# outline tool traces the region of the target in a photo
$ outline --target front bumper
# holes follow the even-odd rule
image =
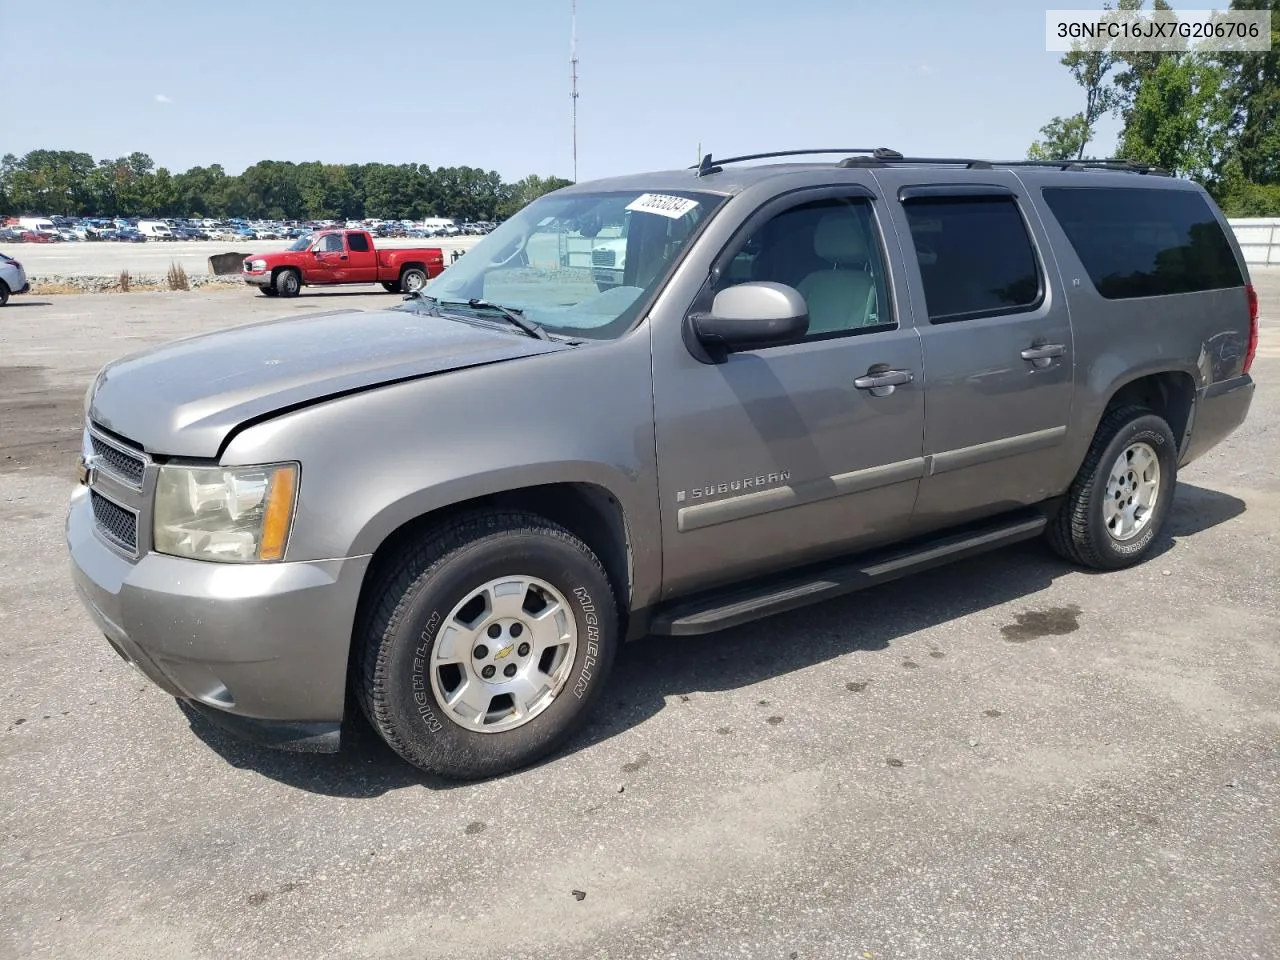
[[[72,495],[65,527],[74,583],[83,603],[113,648],[165,692],[191,704],[240,736],[281,747],[313,751],[335,750],[346,700],[346,680],[352,625],[368,557],[268,564],[231,564],[190,560],[151,553],[132,563],[97,536],[87,488],[79,485]]]
[[[272,280],[271,271],[254,272],[242,271],[242,276],[246,284],[262,287],[270,284]]]

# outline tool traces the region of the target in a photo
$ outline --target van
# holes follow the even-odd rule
[[[163,221],[157,220],[139,220],[137,227],[138,231],[149,240],[176,240],[175,236],[169,225]]]

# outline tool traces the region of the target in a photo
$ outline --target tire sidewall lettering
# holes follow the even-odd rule
[[[584,646],[585,652],[573,690],[575,698],[581,700],[586,693],[592,679],[599,654],[599,618],[595,603],[586,587],[577,586],[572,589],[572,594],[579,604],[582,620],[585,626]]]
[[[429,733],[439,733],[443,728],[443,723],[435,714],[435,697],[428,674],[431,649],[434,643],[436,632],[442,623],[442,615],[439,610],[435,610],[430,615],[420,634],[418,646],[414,650],[411,669],[411,691],[413,707]]]

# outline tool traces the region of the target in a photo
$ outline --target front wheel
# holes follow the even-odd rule
[[[10,296],[10,289],[4,281],[0,281],[0,308],[6,305]]]
[[[1117,569],[1134,565],[1147,557],[1167,518],[1176,485],[1177,467],[1177,443],[1167,422],[1149,409],[1129,405],[1106,413],[1060,511],[1047,530],[1052,549],[1070,561],[1096,569]]]
[[[260,285],[259,289],[264,296],[273,297],[278,296],[278,291],[271,283]]]
[[[405,294],[417,292],[425,286],[427,280],[426,272],[419,268],[408,268],[401,274],[400,281],[400,287]]]
[[[597,556],[571,532],[538,516],[522,512],[484,512],[449,522],[390,563],[361,620],[361,652],[355,691],[370,722],[393,749],[418,768],[456,779],[477,779],[510,772],[541,759],[562,745],[587,719],[608,677],[618,642],[618,615],[610,582]]]
[[[299,294],[301,283],[299,272],[292,269],[280,270],[275,279],[274,284],[276,292],[283,297],[294,297]]]

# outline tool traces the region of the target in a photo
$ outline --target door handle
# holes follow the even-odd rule
[[[1052,359],[1063,356],[1065,352],[1065,346],[1061,344],[1045,344],[1030,347],[1021,351],[1020,356],[1025,360],[1031,361],[1034,367],[1041,368],[1049,366]]]
[[[913,381],[913,374],[906,370],[886,369],[874,367],[866,375],[855,378],[853,382],[856,388],[862,390],[868,390],[875,396],[886,396],[894,392],[895,387]]]

